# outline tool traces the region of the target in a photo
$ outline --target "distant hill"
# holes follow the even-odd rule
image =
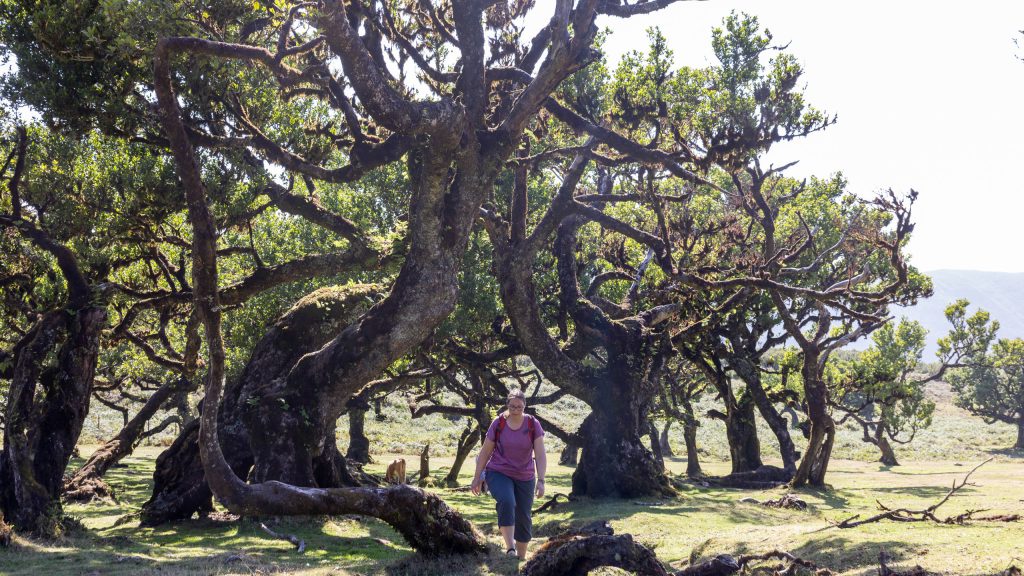
[[[897,318],[903,316],[922,323],[929,332],[929,345],[925,352],[924,361],[932,361],[937,348],[936,340],[948,333],[949,325],[944,316],[945,307],[960,297],[970,300],[970,314],[980,308],[986,310],[1000,325],[998,336],[1002,338],[1024,338],[1024,273],[1010,273],[963,270],[938,270],[927,273],[934,281],[934,296],[910,308],[898,308],[891,311]]]

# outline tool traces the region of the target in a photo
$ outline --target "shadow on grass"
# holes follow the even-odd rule
[[[992,449],[986,450],[986,452],[993,455],[997,455],[1004,456],[1016,459],[1024,459],[1024,450],[1013,448],[1001,448],[999,449]]]
[[[870,491],[876,493],[917,497],[927,499],[933,499],[937,500],[945,496],[950,490],[950,486],[915,486],[913,487],[872,487]],[[963,495],[972,492],[978,492],[977,488],[969,485],[958,490],[957,495]]]
[[[919,551],[914,547],[904,542],[892,540],[880,542],[855,542],[845,537],[827,533],[791,550],[794,555],[810,560],[822,567],[837,571],[846,571],[858,569],[874,570],[878,568],[879,554],[884,550],[888,556],[891,567],[895,568],[917,555]]]
[[[77,531],[56,542],[38,542],[18,538],[16,550],[6,553],[8,557],[0,561],[2,574],[40,574],[39,567],[46,566],[47,576],[99,573],[106,575],[149,573],[189,574],[230,573],[263,573],[296,570],[313,566],[364,571],[379,568],[382,564],[416,557],[399,535],[383,522],[360,518],[356,532],[363,532],[358,536],[342,536],[330,533],[343,531],[336,524],[354,521],[348,517],[332,518],[292,519],[270,523],[276,532],[296,535],[308,544],[304,554],[298,554],[293,545],[266,535],[255,520],[191,520],[169,524],[152,529],[141,529],[133,525],[103,530]]]
[[[457,556],[446,556],[435,558],[429,558],[411,555],[385,567],[383,573],[388,576],[430,576],[441,574],[448,576],[464,576],[483,574],[485,567],[488,573],[504,575],[517,575],[522,564],[515,558],[506,556],[499,547],[490,545],[486,554],[476,554]]]

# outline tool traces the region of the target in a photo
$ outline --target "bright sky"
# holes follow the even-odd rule
[[[921,193],[915,208],[916,227],[911,244],[912,262],[922,270],[953,269],[1024,272],[1024,60],[1024,47],[1013,44],[1024,24],[1024,2],[987,0],[954,4],[917,0],[864,0],[856,2],[734,0],[730,2],[682,2],[653,15],[628,19],[606,19],[599,23],[614,30],[606,46],[613,64],[625,50],[646,49],[645,28],[657,24],[667,36],[678,65],[703,66],[715,63],[710,47],[710,31],[733,9],[756,15],[780,45],[790,41],[789,51],[804,64],[807,99],[817,107],[838,115],[838,124],[801,142],[780,145],[770,158],[776,165],[801,160],[789,173],[795,176],[826,175],[840,169],[861,196],[890,187],[902,192],[912,187]]]

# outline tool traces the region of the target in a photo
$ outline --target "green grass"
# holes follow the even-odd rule
[[[888,468],[876,463],[875,448],[860,441],[857,430],[841,429],[828,478],[831,490],[800,492],[811,508],[805,512],[775,510],[738,502],[741,497],[774,498],[783,491],[752,492],[686,486],[676,498],[661,500],[581,500],[535,517],[537,544],[573,523],[608,519],[619,533],[631,533],[639,542],[656,547],[659,558],[673,566],[722,553],[742,553],[784,549],[850,575],[877,574],[877,556],[883,548],[902,566],[920,565],[941,574],[996,574],[1012,564],[1024,567],[1024,523],[977,523],[967,526],[878,523],[844,531],[829,524],[855,514],[870,515],[877,510],[876,500],[892,506],[925,507],[943,497],[953,481],[985,458],[996,457],[971,477],[976,485],[966,487],[939,511],[940,517],[982,507],[994,513],[1024,513],[1024,455],[1006,450],[1013,443],[1014,431],[1008,426],[989,426],[951,405],[947,390],[938,385],[931,392],[938,404],[936,423],[907,446],[896,447],[904,466]],[[121,500],[116,504],[70,505],[66,510],[85,526],[52,543],[17,540],[14,549],[0,550],[0,575],[255,574],[290,573],[317,575],[495,575],[516,573],[517,564],[500,553],[492,500],[462,491],[435,490],[479,527],[492,545],[488,555],[430,560],[417,556],[388,525],[375,520],[350,517],[272,520],[275,531],[296,534],[307,542],[307,552],[299,556],[289,543],[266,536],[255,522],[220,515],[213,519],[196,519],[156,528],[139,528],[133,514],[150,495],[152,468],[161,447],[143,446],[106,476]],[[431,442],[434,477],[442,477],[451,461],[450,452],[463,424],[435,416],[411,421],[406,405],[400,400],[384,406],[384,421],[366,418],[376,463],[368,468],[378,473],[394,457],[405,456],[411,470],[418,467],[417,456],[424,442]],[[707,421],[699,433],[705,472],[716,475],[729,472],[721,424]],[[583,418],[585,407],[570,400],[541,410],[569,427]],[[550,465],[548,493],[569,492],[572,469]],[[774,439],[765,427],[760,433],[766,460],[776,464]],[[685,460],[671,458],[667,467],[677,475],[685,470]],[[471,470],[467,463],[460,480],[467,484]],[[549,437],[554,462],[559,444]],[[82,446],[84,456],[92,447]]]
[[[572,523],[607,518],[619,533],[631,532],[638,541],[656,548],[659,558],[678,568],[691,558],[783,548],[848,574],[874,574],[879,551],[885,549],[902,565],[919,564],[930,570],[951,574],[993,574],[1012,564],[1024,565],[1024,523],[977,523],[967,526],[879,523],[848,530],[833,529],[829,523],[856,514],[870,514],[876,509],[875,500],[892,505],[924,507],[942,497],[954,479],[962,477],[971,467],[952,462],[915,463],[889,469],[873,463],[839,460],[830,468],[831,491],[802,491],[811,508],[805,512],[774,510],[737,501],[748,494],[763,500],[781,494],[781,490],[755,493],[691,486],[682,490],[677,498],[646,501],[585,500],[562,506],[534,518],[538,543]],[[294,533],[307,541],[307,553],[299,556],[288,543],[267,537],[254,522],[226,519],[193,520],[153,529],[137,527],[137,521],[116,525],[119,518],[136,510],[148,495],[152,465],[158,449],[143,448],[122,467],[113,469],[108,478],[121,497],[120,505],[70,505],[67,510],[86,526],[53,544],[18,539],[14,550],[0,551],[0,574],[104,574],[267,574],[271,573],[400,575],[459,574],[513,574],[517,566],[493,546],[488,556],[426,560],[415,555],[389,527],[379,521],[344,517],[281,520],[273,524],[278,532]],[[972,479],[978,485],[965,488],[940,510],[940,516],[983,507],[995,513],[1020,512],[1024,505],[1024,461],[1004,456],[980,469]],[[489,498],[443,489],[437,492],[478,526],[492,544],[498,544],[492,504]],[[550,492],[568,492],[572,469],[554,466],[549,475]],[[673,459],[668,465],[676,474],[685,468],[685,462]],[[443,473],[446,459],[437,458],[435,475]],[[709,471],[717,474],[728,470],[716,462]]]

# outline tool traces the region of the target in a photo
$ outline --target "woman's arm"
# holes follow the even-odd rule
[[[546,452],[542,435],[534,440],[534,451],[537,475],[536,490],[536,497],[539,498],[543,497],[545,490],[546,464]]]
[[[481,475],[495,448],[495,442],[490,439],[485,439],[482,447],[476,461],[476,465],[471,487],[471,490],[474,495],[479,495],[482,482]]]

